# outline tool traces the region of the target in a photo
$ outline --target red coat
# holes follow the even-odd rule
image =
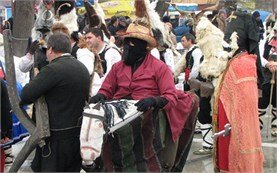
[[[121,61],[113,65],[112,69],[111,69],[103,83],[98,93],[104,94],[108,100],[113,99],[120,99],[126,96],[130,95],[134,100],[138,100],[149,97],[154,96],[160,96],[166,98],[168,101],[167,105],[163,108],[166,110],[168,120],[171,128],[173,139],[176,140],[181,132],[184,126],[185,122],[191,111],[193,102],[191,96],[185,93],[176,90],[172,74],[170,70],[167,65],[163,62],[155,58],[149,53],[139,68],[132,75],[131,71],[131,67],[126,65]]]

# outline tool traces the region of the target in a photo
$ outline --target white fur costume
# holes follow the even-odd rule
[[[52,9],[48,11],[45,7],[44,3],[42,2],[40,2],[36,21],[35,22],[34,26],[32,30],[32,38],[33,40],[37,40],[43,37],[41,33],[42,32],[40,32],[36,30],[44,27],[49,29],[50,31],[54,22],[54,18],[55,16],[53,7]],[[49,16],[46,16],[46,15],[48,12]]]
[[[73,31],[78,31],[78,26],[77,19],[78,17],[76,13],[76,9],[74,7],[74,9],[69,12],[69,13],[62,15],[61,15],[59,19],[55,19],[54,23],[59,22],[63,23],[68,29],[70,33],[75,32]]]
[[[200,73],[202,77],[211,81],[215,89],[213,96],[218,92],[218,85],[222,75],[227,66],[229,59],[233,57],[233,55],[238,48],[237,41],[237,33],[233,33],[231,36],[231,41],[230,45],[224,41],[224,35],[222,31],[218,28],[213,25],[206,17],[202,17],[196,27],[196,38],[198,45],[202,52],[204,56],[204,60],[200,65]],[[223,46],[227,47],[228,46],[233,50],[230,52],[224,51]],[[211,98],[211,107],[213,107],[213,103],[214,97]]]
[[[224,51],[223,46],[227,44],[223,39],[224,35],[222,31],[211,23],[206,17],[202,17],[196,27],[196,37],[197,43],[202,52],[204,56],[204,59],[200,66],[200,72],[202,77],[206,79],[213,77],[217,78],[226,68],[226,66],[228,62],[228,58],[232,57],[234,52],[238,49],[237,42],[237,38],[236,33],[233,33],[231,37],[232,42],[231,43],[230,47],[232,48],[232,52],[230,52]]]

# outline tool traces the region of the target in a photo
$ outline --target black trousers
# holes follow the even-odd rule
[[[41,148],[37,147],[36,151],[35,156],[31,165],[31,167],[34,172],[80,172],[81,168],[81,165],[82,161],[80,153],[80,143],[79,136],[75,136],[67,139],[51,140],[51,139],[47,141],[45,146]]]
[[[212,116],[210,115],[211,111],[211,105],[210,103],[211,97],[206,98],[204,97],[200,97],[200,109],[198,113],[198,119],[201,124],[211,124],[212,122]]]
[[[273,102],[269,103],[270,99],[270,94],[271,84],[269,83],[265,84],[264,84],[262,88],[262,97],[260,98],[259,99],[258,105],[259,109],[266,109],[270,103],[274,107],[276,107],[276,82],[273,87],[272,101]]]

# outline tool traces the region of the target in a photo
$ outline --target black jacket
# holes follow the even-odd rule
[[[50,129],[60,129],[65,128],[72,127],[76,126],[82,114],[83,108],[85,106],[85,102],[89,93],[89,89],[90,79],[89,74],[85,66],[80,62],[76,59],[69,55],[65,55],[55,59],[41,70],[39,74],[29,83],[23,88],[21,95],[21,104],[28,104],[32,103],[40,97],[44,95],[48,106],[50,126]]]
[[[9,100],[7,88],[5,83],[3,79],[1,79],[1,139],[7,137],[11,139],[12,137],[12,124],[11,109],[10,101]]]

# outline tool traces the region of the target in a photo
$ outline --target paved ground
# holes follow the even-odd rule
[[[213,172],[213,162],[211,156],[198,156],[193,154],[192,152],[200,148],[201,146],[201,135],[199,134],[195,134],[194,140],[188,158],[187,162],[183,170],[183,172],[196,173],[206,173]],[[266,128],[262,131],[263,141],[263,148],[265,160],[264,165],[264,172],[266,173],[277,172],[277,138],[272,138],[270,135],[268,139],[264,136],[266,136]],[[22,166],[19,172],[32,172],[30,168],[30,164],[32,159],[34,155],[34,153],[32,153]],[[22,141],[13,146],[13,152],[16,156],[24,144],[26,142]],[[10,168],[8,167],[10,166],[6,167],[6,171]]]

